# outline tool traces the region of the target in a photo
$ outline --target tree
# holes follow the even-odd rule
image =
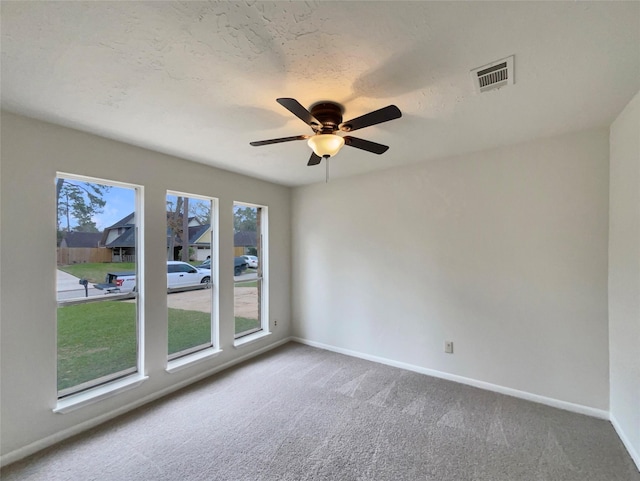
[[[257,232],[257,209],[253,207],[237,207],[234,211],[234,232],[246,231]]]
[[[188,214],[189,210],[189,198],[184,196],[183,205],[182,228],[182,233],[181,238],[182,242],[181,259],[184,263],[189,261],[189,216]]]
[[[167,200],[167,226],[169,231],[168,234],[168,246],[167,259],[171,261],[175,260],[174,256],[176,236],[179,236],[182,230],[182,218],[181,214],[183,201],[182,197],[178,196],[175,205],[175,211],[174,209],[174,205],[172,201]]]
[[[106,204],[104,197],[110,190],[111,186],[78,181],[73,181],[62,178],[56,178],[56,185],[57,219],[57,226],[60,240],[62,231],[69,232],[72,230],[86,232],[98,232],[96,224],[93,220],[94,216],[103,212],[103,209]]]
[[[167,200],[167,216],[168,238],[168,245],[167,260],[175,260],[175,253],[176,241],[179,240],[180,250],[180,259],[185,262],[190,261],[189,232],[189,216],[183,214],[189,211],[189,197],[176,196],[175,209],[173,201]]]
[[[190,199],[194,202],[190,202],[189,207],[189,214],[196,218],[196,219],[200,225],[211,224],[211,202],[202,200]]]
[[[74,227],[73,230],[77,232],[87,232],[96,233],[100,232],[95,222],[94,221],[90,221],[90,222],[85,223]]]

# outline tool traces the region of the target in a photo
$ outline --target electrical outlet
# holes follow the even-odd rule
[[[453,342],[451,341],[445,341],[445,353],[453,354]]]

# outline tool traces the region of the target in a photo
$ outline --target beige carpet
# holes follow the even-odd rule
[[[175,480],[292,480],[557,481],[640,481],[640,474],[608,422],[407,371],[292,343],[224,372],[4,469],[1,473],[2,481]]]

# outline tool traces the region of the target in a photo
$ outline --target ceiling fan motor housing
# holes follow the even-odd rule
[[[343,107],[338,104],[331,102],[321,102],[311,106],[310,114],[322,123],[316,131],[326,134],[330,134],[336,132],[342,122]]]

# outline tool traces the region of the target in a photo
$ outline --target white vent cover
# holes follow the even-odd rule
[[[482,93],[491,90],[500,88],[504,86],[514,84],[514,56],[512,56],[499,60],[475,69],[470,72],[472,77],[476,93]]]

